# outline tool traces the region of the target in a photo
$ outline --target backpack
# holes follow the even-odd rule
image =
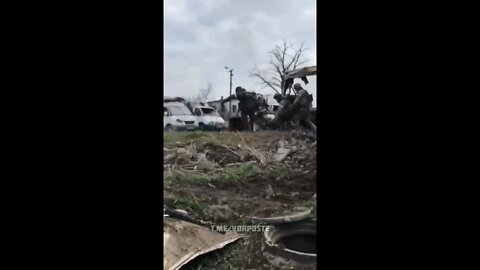
[[[286,99],[288,103],[293,103],[296,99],[296,95],[292,95],[288,94],[287,96],[286,94]]]
[[[256,93],[252,92],[245,92],[244,94],[247,99],[256,99],[257,96]]]
[[[307,99],[308,103],[312,103],[313,101],[313,95],[311,94],[310,93],[307,97]]]
[[[268,108],[268,105],[264,97],[260,94],[256,94],[257,107],[258,106],[260,108],[265,107],[263,108]]]

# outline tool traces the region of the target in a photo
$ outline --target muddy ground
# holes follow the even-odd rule
[[[204,132],[173,132],[164,134],[164,176],[164,206],[186,210],[191,217],[217,225],[233,225],[256,224],[250,217],[271,217],[291,213],[295,207],[309,207],[316,210],[316,143],[301,134],[289,132],[224,133]],[[250,232],[247,237],[232,244],[223,249],[198,258],[186,265],[183,269],[277,269],[270,265],[262,253],[262,232]],[[278,158],[279,153],[286,149],[290,153],[283,158]],[[312,215],[316,216],[315,210]]]

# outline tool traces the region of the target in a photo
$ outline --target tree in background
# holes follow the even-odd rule
[[[186,99],[187,107],[192,110],[192,106],[202,103],[206,105],[212,91],[212,84],[210,83],[209,82],[206,88],[199,89],[198,93],[197,95]]]
[[[201,102],[206,104],[207,100],[208,102],[209,95],[210,95],[212,91],[212,87],[211,83],[208,83],[207,88],[200,89],[199,92],[197,99]]]
[[[261,84],[264,86],[262,89],[268,86],[273,89],[276,93],[280,93],[285,83],[283,79],[286,72],[299,68],[307,62],[304,59],[304,53],[307,49],[305,48],[303,43],[297,48],[285,41],[280,45],[276,45],[272,50],[268,52],[270,56],[270,67],[265,70],[260,70],[256,66],[250,74],[250,75],[259,79]]]

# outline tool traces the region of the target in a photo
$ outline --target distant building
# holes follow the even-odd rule
[[[208,106],[215,108],[224,119],[227,120],[231,118],[240,117],[239,105],[239,101],[237,100],[233,100],[224,104],[224,110],[222,110],[221,101],[223,100],[223,96],[222,99],[218,100],[212,101],[207,102]],[[229,103],[231,103],[231,107],[232,111],[230,113],[229,107]]]

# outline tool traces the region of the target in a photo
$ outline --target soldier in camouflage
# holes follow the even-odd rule
[[[221,102],[222,107],[225,105],[223,104],[232,100],[239,100],[239,109],[241,113],[242,122],[248,124],[248,130],[253,131],[254,125],[256,118],[256,113],[259,109],[259,102],[262,102],[257,99],[257,95],[253,92],[249,92],[245,89],[239,86],[235,89],[235,94],[228,97]]]
[[[316,126],[311,122],[310,117],[310,109],[312,106],[313,97],[304,89],[303,89],[299,83],[296,83],[293,88],[296,95],[284,95],[276,94],[274,97],[280,105],[280,108],[277,112],[275,118],[268,123],[268,127],[275,129],[287,126],[291,122],[295,128],[299,128],[300,124],[304,123],[303,124],[310,129],[316,132]]]
[[[295,93],[296,93],[296,97],[293,103],[288,107],[288,112],[294,115],[293,119],[297,126],[300,124],[303,124],[310,129],[316,133],[316,127],[311,120],[310,114],[310,110],[312,107],[313,96],[308,93],[299,83],[296,83],[293,88]]]

